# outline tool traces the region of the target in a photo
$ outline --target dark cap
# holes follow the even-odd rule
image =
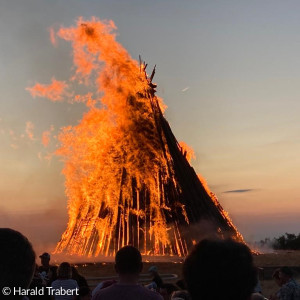
[[[50,254],[46,252],[44,253],[38,257],[42,258],[46,258],[50,259]]]

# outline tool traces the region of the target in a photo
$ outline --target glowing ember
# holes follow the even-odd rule
[[[102,22],[95,18],[85,21],[80,17],[76,27],[61,28],[56,35],[72,43],[75,74],[70,80],[85,84],[98,92],[81,95],[75,95],[65,90],[71,85],[53,80],[50,86],[37,84],[28,90],[35,96],[47,96],[54,101],[60,101],[63,95],[74,98],[68,101],[86,103],[88,110],[78,125],[64,128],[59,137],[62,147],[56,152],[63,157],[65,164],[63,172],[66,178],[66,193],[69,199],[68,205],[69,219],[68,226],[56,248],[56,252],[66,251],[71,254],[88,255],[112,255],[122,246],[131,244],[139,248],[144,255],[186,255],[190,247],[200,238],[198,230],[191,230],[200,220],[209,220],[212,224],[212,231],[219,236],[228,235],[241,239],[242,238],[213,194],[204,188],[188,161],[195,156],[193,152],[186,144],[177,142],[163,114],[164,106],[161,99],[155,96],[155,86],[152,82],[154,73],[148,78],[145,63],[138,64],[115,39],[114,31],[116,27],[112,21]],[[56,42],[54,34],[51,30],[51,39]],[[47,136],[45,132],[44,143],[47,144]]]

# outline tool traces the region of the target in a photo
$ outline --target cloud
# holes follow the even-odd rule
[[[238,190],[233,190],[225,191],[222,193],[245,193],[250,192],[256,190],[254,189],[236,189]]]
[[[186,86],[188,87],[186,87],[181,90],[182,92],[186,92],[190,87]]]

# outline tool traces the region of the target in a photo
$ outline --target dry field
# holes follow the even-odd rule
[[[277,267],[284,266],[294,267],[295,271],[300,271],[300,251],[279,251],[271,253],[267,253],[254,256],[255,265],[263,269],[260,273],[260,277],[263,293],[267,297],[278,289],[277,287],[271,278],[271,274]],[[97,277],[108,277],[115,276],[114,265],[112,262],[78,264],[78,269],[81,274],[88,278]],[[150,258],[146,258],[144,264],[144,273],[146,273],[148,268],[152,265],[156,265],[158,267],[160,274],[177,274],[179,279],[181,278],[182,268],[182,260],[170,258],[168,262],[159,261],[159,259],[152,263]],[[90,285],[96,284],[98,280],[90,281]],[[170,282],[175,282],[176,280],[171,281]],[[166,258],[162,259],[166,261]]]

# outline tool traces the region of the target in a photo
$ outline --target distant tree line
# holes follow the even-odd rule
[[[260,241],[259,243],[260,247],[271,247],[276,250],[300,250],[300,232],[298,235],[289,233],[285,233],[285,234],[280,236],[277,238],[269,239],[271,238],[264,238],[266,239]]]

